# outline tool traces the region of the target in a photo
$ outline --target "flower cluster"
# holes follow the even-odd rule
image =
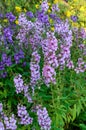
[[[12,64],[11,57],[8,57],[6,53],[3,53],[2,56],[2,60],[3,64],[7,66],[11,66]]]
[[[20,120],[19,124],[28,125],[28,124],[32,124],[33,120],[34,119],[30,117],[27,111],[25,106],[19,104],[17,108],[18,108],[18,116],[20,119]]]
[[[55,83],[55,77],[56,75],[55,68],[58,67],[58,62],[57,57],[55,53],[57,51],[58,47],[58,42],[53,33],[49,34],[51,33],[47,33],[47,39],[44,39],[42,42],[42,48],[44,55],[44,64],[43,71],[42,76],[43,74],[44,80],[46,85],[49,85],[49,83]]]
[[[15,76],[14,78],[14,82],[16,89],[16,93],[19,94],[19,93],[24,92],[24,96],[27,98],[28,102],[32,103],[32,99],[28,91],[29,89],[29,87],[25,85],[24,86],[24,82],[22,78],[22,75],[18,74],[20,75]]]
[[[30,36],[28,35],[30,31],[33,27],[34,25],[31,21],[27,20],[25,14],[21,14],[19,17],[18,21],[19,23],[20,28],[21,27],[19,32],[16,38],[20,40],[20,43],[26,43],[27,41],[27,35]]]
[[[16,92],[17,94],[22,92],[24,88],[24,83],[22,79],[22,75],[18,74],[20,75],[16,76],[15,75],[14,82],[16,88]]]
[[[17,19],[16,18],[12,13],[13,12],[10,12],[6,14],[7,19],[8,17],[9,22],[13,22]]]
[[[84,72],[86,69],[86,64],[82,58],[78,58],[77,67],[75,69],[76,73]]]
[[[21,49],[20,51],[14,54],[14,59],[16,64],[20,63],[20,60],[23,59],[24,59],[24,53]]]
[[[0,130],[5,130],[4,125],[0,120]]]
[[[38,108],[37,113],[38,118],[38,122],[41,128],[41,130],[43,129],[46,130],[50,130],[51,128],[51,120],[45,107],[43,108]]]
[[[30,83],[32,87],[33,89],[34,87],[39,79],[40,79],[40,68],[39,64],[40,60],[40,56],[37,51],[34,51],[32,54],[32,58],[30,64],[31,75],[31,79]]]
[[[17,122],[14,116],[14,114],[11,114],[13,115],[9,118],[6,116],[4,116],[4,123],[6,127],[6,130],[12,129],[10,130],[16,130],[17,128],[16,122]]]
[[[12,30],[8,27],[6,28],[4,28],[4,39],[5,39],[10,43],[14,42],[13,41],[12,37],[13,35],[13,34]]]
[[[55,24],[55,31],[60,35],[62,39],[60,41],[61,43],[60,48],[61,52],[58,54],[58,58],[59,64],[61,67],[62,69],[67,62],[67,67],[71,69],[72,67],[73,69],[73,64],[71,67],[70,66],[70,60],[72,64],[74,63],[72,62],[70,58],[71,58],[70,47],[71,49],[72,43],[72,38],[73,40],[72,36],[72,32],[69,28],[69,25],[67,20],[64,24],[64,22],[58,23]]]

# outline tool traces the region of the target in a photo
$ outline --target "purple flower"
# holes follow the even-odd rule
[[[79,17],[73,15],[72,14],[71,19],[73,22],[77,22],[78,18]]]
[[[0,114],[2,112],[3,108],[3,104],[1,102],[0,104]]]
[[[69,69],[73,69],[74,67],[73,61],[68,60],[67,63],[67,65],[66,65]]]
[[[42,75],[44,79],[46,85],[49,86],[50,83],[56,84],[56,78],[55,80],[56,73],[54,69],[54,68],[49,65],[44,65],[42,73]]]
[[[39,79],[40,79],[40,68],[39,64],[40,60],[40,56],[37,51],[36,51],[32,53],[32,58],[30,63],[31,77],[30,85],[31,85],[33,89],[34,87]]]
[[[16,63],[16,64],[20,63],[20,60],[24,58],[24,53],[21,49],[19,52],[14,55],[14,59]]]
[[[0,70],[4,70],[4,68],[5,66],[3,61],[1,61],[0,64]]]
[[[20,120],[19,124],[27,125],[32,124],[33,120],[34,119],[30,117],[27,111],[25,106],[19,104],[17,107],[18,111],[17,114],[18,112],[18,118],[19,116]]]
[[[7,130],[9,129],[14,130],[18,129],[17,128],[16,122],[17,122],[14,116],[14,114],[12,114],[12,115],[9,119],[6,115],[4,118],[4,123],[6,127]]]
[[[2,78],[5,78],[7,76],[7,72],[2,72],[1,75]]]
[[[27,99],[29,103],[32,103],[33,102],[29,92],[28,93],[29,87],[28,86],[24,86],[24,95]]]
[[[12,13],[13,12],[10,12],[6,14],[7,19],[8,17],[9,22],[13,22],[17,19],[16,18]]]
[[[51,18],[58,23],[62,22],[61,21],[61,20],[56,14],[52,13],[50,14],[50,18]]]
[[[43,108],[38,108],[37,113],[38,118],[38,122],[41,128],[41,130],[43,129],[44,130],[50,130],[51,128],[51,120],[45,107]]]
[[[49,8],[47,0],[44,0],[41,5],[41,9],[45,11],[43,12],[47,12],[48,8]]]
[[[16,88],[16,92],[17,94],[20,93],[24,90],[24,83],[22,79],[22,77],[19,73],[19,75],[14,77],[14,83]]]
[[[80,34],[79,35],[83,40],[86,39],[86,32],[84,28],[81,28],[80,30]]]
[[[7,57],[7,55],[8,54],[4,53],[2,55],[2,60],[6,66],[11,66],[12,65],[11,58],[12,57]]]
[[[52,7],[52,12],[56,12],[55,11],[57,12],[61,10],[58,8],[58,4],[53,4]]]
[[[48,14],[47,16],[43,10],[42,11],[38,11],[37,16],[38,20],[42,22],[43,23],[48,24],[49,22]]]
[[[1,121],[0,124],[0,130],[5,130],[4,125]]]
[[[0,18],[3,18],[3,14],[1,12],[0,14]]]
[[[86,64],[83,60],[82,58],[78,58],[77,67],[74,69],[76,73],[80,73],[81,71],[81,73],[85,71],[86,69]]]
[[[4,34],[5,40],[6,38],[8,42],[12,43],[13,42],[12,38],[13,34],[13,31],[8,27],[4,29]]]
[[[34,16],[32,12],[30,11],[25,13],[27,14],[26,15],[31,18],[35,17]]]

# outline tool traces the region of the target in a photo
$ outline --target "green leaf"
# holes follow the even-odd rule
[[[81,129],[82,130],[86,130],[86,125],[84,124],[79,124],[79,125]]]

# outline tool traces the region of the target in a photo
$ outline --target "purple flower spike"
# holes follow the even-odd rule
[[[0,124],[0,130],[5,130],[4,125],[1,121]]]
[[[12,38],[13,34],[12,30],[8,27],[4,29],[4,34],[5,40],[6,38],[8,42],[12,43],[13,42]]]
[[[9,22],[13,22],[17,19],[16,18],[12,13],[13,12],[10,12],[6,14],[7,19],[8,17]]]
[[[2,112],[3,108],[3,106],[1,102],[0,104],[0,112]]]
[[[78,18],[79,17],[73,15],[72,14],[71,19],[73,22],[77,22]]]
[[[31,18],[35,17],[34,16],[32,12],[30,11],[25,13],[27,14],[26,15]]]
[[[43,109],[39,108],[38,107],[37,114],[38,118],[38,122],[41,127],[41,130],[50,130],[51,128],[51,120],[45,107]]]

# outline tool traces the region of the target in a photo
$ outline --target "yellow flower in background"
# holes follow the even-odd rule
[[[2,21],[7,23],[8,21],[9,20],[5,19]]]
[[[48,9],[48,13],[51,13],[51,11],[52,10]]]
[[[59,1],[60,0],[54,0],[54,4],[57,4]]]
[[[20,13],[22,11],[21,7],[17,6],[15,8],[16,12]]]
[[[73,2],[77,2],[79,0],[73,0]]]
[[[67,17],[70,17],[71,16],[71,12],[69,11],[67,11],[66,14]]]
[[[84,6],[81,6],[80,11],[84,12],[86,10]]]
[[[39,5],[37,4],[35,6],[37,10],[39,7]]]
[[[15,23],[18,24],[19,24],[18,20],[16,20]]]
[[[56,29],[53,27],[51,27],[51,31],[54,31]]]
[[[48,2],[48,6],[50,6],[52,4]]]
[[[24,12],[28,12],[27,11],[24,7]]]
[[[51,19],[49,20],[52,25],[53,21],[53,20]]]
[[[79,24],[77,23],[72,22],[72,26],[75,27],[79,27]]]
[[[84,27],[84,23],[82,22],[80,22],[80,24],[83,28]]]

